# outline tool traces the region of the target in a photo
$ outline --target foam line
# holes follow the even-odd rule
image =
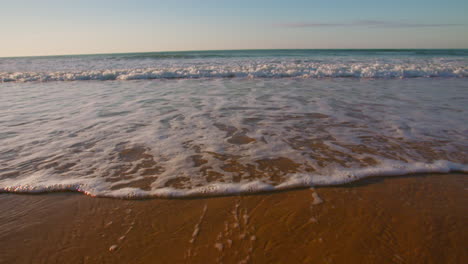
[[[206,78],[210,79],[229,78],[362,78],[383,79],[422,78],[449,77],[462,78],[468,77],[468,68],[465,64],[433,63],[420,64],[412,63],[324,63],[305,62],[301,63],[281,62],[259,62],[247,61],[237,65],[229,62],[219,64],[181,65],[175,67],[167,66],[131,69],[107,69],[76,71],[32,72],[0,72],[0,82],[41,82],[64,81],[83,81],[96,80],[100,81],[115,80],[123,81],[128,80],[157,79],[193,79]]]
[[[11,179],[9,184],[5,184],[5,181],[0,182],[0,193],[41,193],[71,191],[80,192],[95,197],[106,197],[132,199],[138,199],[155,197],[166,198],[197,197],[203,197],[224,195],[247,194],[284,190],[306,187],[318,186],[339,185],[352,182],[370,177],[382,177],[399,176],[411,174],[460,172],[468,173],[468,165],[459,164],[447,161],[437,161],[433,163],[426,163],[418,162],[410,164],[399,162],[391,162],[385,165],[374,167],[359,169],[348,169],[336,170],[334,174],[330,175],[304,174],[299,174],[291,175],[290,179],[276,186],[260,181],[256,181],[244,183],[222,183],[210,184],[200,187],[189,189],[159,188],[149,191],[145,191],[135,188],[125,188],[117,190],[110,190],[98,187],[102,185],[98,182],[92,182],[78,181],[74,183],[62,183],[51,180],[37,183],[32,182],[24,185],[20,184],[15,184]]]

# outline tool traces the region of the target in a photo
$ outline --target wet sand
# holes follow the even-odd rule
[[[466,174],[449,174],[445,175],[415,175],[407,177],[373,178],[342,186],[314,188],[264,194],[192,199],[171,199],[127,200],[95,198],[73,193],[56,193],[37,195],[0,194],[0,263],[468,263],[468,226],[468,178]]]

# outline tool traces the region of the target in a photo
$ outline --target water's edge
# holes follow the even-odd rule
[[[192,198],[203,198],[225,196],[261,194],[282,191],[287,191],[299,189],[315,187],[342,186],[371,178],[388,178],[406,176],[413,176],[424,174],[440,174],[457,173],[468,174],[468,165],[459,164],[446,161],[437,161],[432,163],[395,164],[385,167],[376,167],[357,169],[344,170],[334,175],[330,176],[307,174],[295,174],[287,181],[275,186],[260,181],[256,181],[245,183],[223,183],[209,184],[205,186],[186,190],[170,188],[161,188],[150,191],[146,191],[136,188],[125,188],[113,191],[106,190],[106,191],[95,189],[85,183],[78,183],[43,185],[29,186],[31,185],[13,185],[0,188],[0,194],[4,193],[19,194],[42,194],[62,192],[70,192],[81,193],[91,197],[104,198],[111,198],[135,200],[157,198],[175,199]]]

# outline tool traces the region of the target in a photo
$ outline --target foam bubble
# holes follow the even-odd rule
[[[466,105],[466,82],[461,79],[355,80],[244,79],[186,80],[171,81],[12,83],[0,85],[0,125],[0,192],[33,193],[56,191],[77,191],[93,196],[128,198],[202,196],[259,192],[322,185],[341,184],[373,176],[389,176],[413,173],[442,173],[456,171],[466,172],[468,129],[464,122]]]

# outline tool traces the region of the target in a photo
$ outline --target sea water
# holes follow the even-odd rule
[[[94,196],[124,197],[128,198],[228,194],[346,183],[366,177],[458,171],[468,172],[468,50],[269,50],[265,51],[204,51],[9,58],[0,58],[0,192],[78,191]]]

